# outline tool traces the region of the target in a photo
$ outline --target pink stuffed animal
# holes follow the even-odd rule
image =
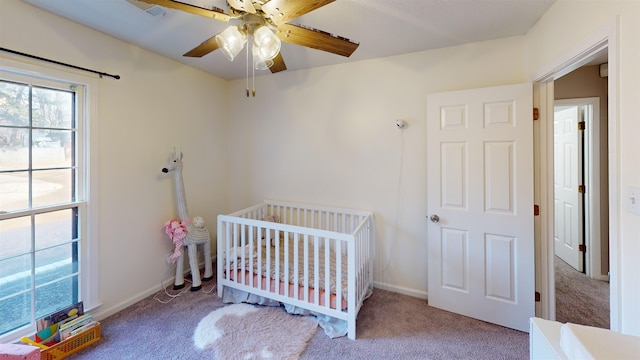
[[[174,252],[167,256],[167,261],[174,264],[178,257],[181,256],[181,247],[183,246],[183,242],[187,235],[187,227],[190,223],[188,219],[183,221],[173,219],[165,222],[165,233],[169,236],[172,241],[174,245]]]

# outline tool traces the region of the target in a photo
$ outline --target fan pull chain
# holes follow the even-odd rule
[[[253,46],[251,46],[252,57],[251,55],[252,61],[252,94],[254,98],[256,94],[255,85],[255,57],[253,53]],[[250,44],[253,44],[253,35],[252,35]],[[250,46],[248,45],[247,45],[247,50]],[[248,94],[247,92],[247,96],[249,96]]]
[[[248,97],[250,96],[249,87],[249,76],[248,72],[249,62],[249,46],[246,46],[246,67],[247,65],[246,72],[246,97]]]

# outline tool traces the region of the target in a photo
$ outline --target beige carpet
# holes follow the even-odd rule
[[[524,360],[529,358],[528,334],[476,320],[430,307],[425,300],[375,288],[373,295],[364,304],[357,318],[357,340],[350,340],[345,337],[331,339],[320,329],[313,335],[301,356],[301,360],[316,360],[335,359],[356,360],[385,359],[394,360],[422,359]],[[69,357],[68,360],[140,360],[153,359],[192,360],[208,359],[227,360],[215,355],[214,350],[200,350],[194,345],[193,336],[198,323],[214,310],[226,307],[212,290],[215,281],[203,282],[203,291],[187,292],[167,303],[158,302],[155,298],[169,300],[165,293],[159,293],[135,304],[120,312],[102,320],[102,339],[95,344]]]
[[[568,322],[576,324],[605,328],[610,328],[610,296],[609,283],[604,281],[592,279],[584,274],[577,271],[555,255],[554,259],[555,271],[556,301],[556,320],[564,323]]]
[[[195,331],[193,339],[196,347],[204,351],[211,350],[215,352],[217,359],[284,359],[293,360],[298,359],[306,347],[309,340],[318,330],[317,322],[314,317],[288,314],[282,307],[266,307],[243,304],[233,304],[213,311],[200,321]],[[203,352],[204,357],[207,352]]]

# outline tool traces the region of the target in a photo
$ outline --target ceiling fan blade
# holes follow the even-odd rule
[[[333,2],[334,0],[272,0],[262,5],[261,9],[266,15],[269,18],[277,25],[283,24],[289,21]]]
[[[182,55],[184,56],[189,57],[201,57],[210,53],[220,48],[214,36],[202,42],[201,44]]]
[[[231,17],[223,12],[223,10],[216,8],[209,9],[184,3],[178,1],[166,0],[138,0],[150,4],[158,5],[166,8],[170,8],[175,9],[194,14],[224,22],[229,22]]]
[[[251,0],[227,0],[228,4],[233,8],[239,11],[243,11],[249,13],[255,14],[257,12],[256,11]]]
[[[273,65],[269,68],[272,74],[273,73],[283,71],[287,69],[283,58],[281,52],[279,52],[277,56],[273,59]]]
[[[333,35],[323,31],[291,24],[285,24],[278,26],[275,34],[283,41],[294,44],[308,47],[348,57],[358,48],[359,44],[353,42],[346,38]]]

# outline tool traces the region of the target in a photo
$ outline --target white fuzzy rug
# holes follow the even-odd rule
[[[318,329],[317,320],[311,316],[290,315],[281,307],[267,307],[244,304],[233,304],[213,311],[199,322],[193,337],[194,343],[197,348],[204,350],[214,349],[217,359],[298,359],[305,349],[308,342]]]

